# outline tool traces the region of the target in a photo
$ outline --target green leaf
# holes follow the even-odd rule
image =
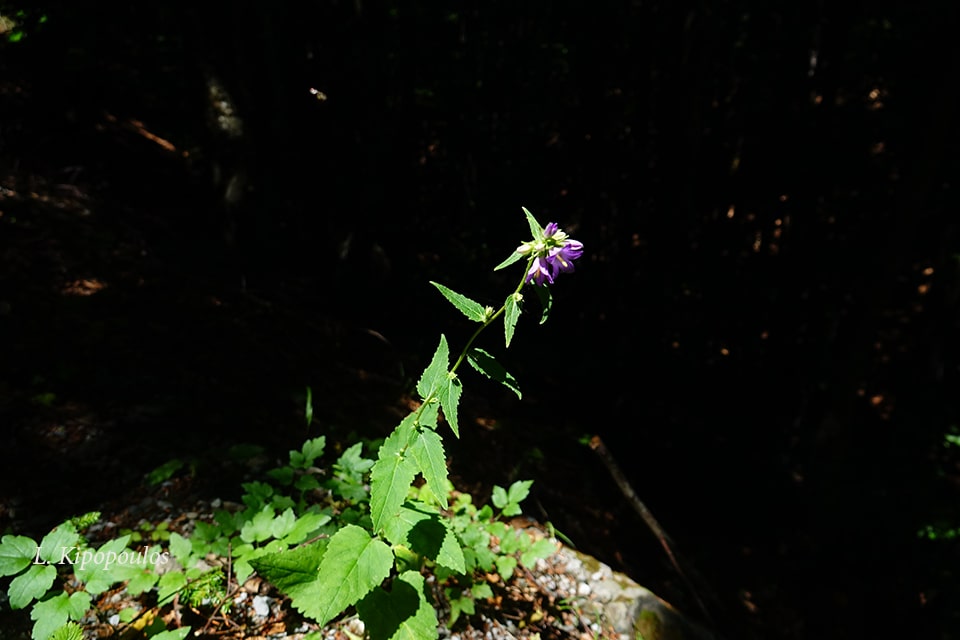
[[[169,571],[161,576],[158,582],[158,605],[161,606],[165,604],[168,599],[187,585],[188,580],[185,574],[180,571]]]
[[[449,373],[446,382],[441,384],[439,392],[439,398],[446,420],[455,436],[459,438],[458,409],[459,400],[462,394],[462,383],[455,374]]]
[[[440,502],[442,507],[446,509],[448,505],[445,490],[448,478],[445,454],[441,437],[436,432],[429,429],[424,429],[417,434],[410,447],[410,452],[419,470],[430,487],[434,490],[434,494]]]
[[[503,580],[506,582],[510,581],[517,565],[517,559],[512,556],[498,556],[495,561],[498,572]]]
[[[507,299],[505,304],[506,308],[504,318],[505,339],[506,347],[509,347],[513,337],[516,325],[521,313],[519,302],[522,298],[521,294],[517,293],[510,295]]]
[[[556,542],[546,538],[542,538],[535,542],[525,551],[521,553],[521,563],[528,568],[532,568],[538,559],[544,559],[550,556],[557,551]]]
[[[519,261],[527,258],[526,254],[519,253],[518,251],[514,251],[511,255],[495,267],[493,271],[498,271]]]
[[[331,516],[327,513],[308,512],[296,519],[294,525],[283,538],[283,542],[289,545],[296,544],[301,542],[331,520]]]
[[[185,465],[182,459],[174,458],[157,467],[147,474],[146,481],[153,486],[158,485],[168,480]]]
[[[484,599],[493,597],[493,591],[487,582],[481,582],[473,585],[470,590],[472,595],[475,599]]]
[[[40,599],[52,587],[57,575],[56,569],[53,565],[43,564],[39,565],[35,564],[25,573],[14,578],[11,582],[8,589],[9,604],[12,609],[22,609],[35,599]]]
[[[169,551],[178,562],[183,566],[188,568],[189,560],[192,550],[193,544],[190,540],[175,532],[171,534],[169,541]]]
[[[424,587],[424,577],[416,571],[405,571],[394,581],[390,593],[378,587],[359,602],[356,607],[370,634],[371,640],[434,640],[439,637],[436,615],[433,607],[427,599]]]
[[[94,595],[101,593],[117,582],[129,579],[140,567],[134,564],[122,564],[118,562],[119,554],[126,551],[129,556],[134,554],[127,549],[130,536],[123,537],[110,541],[100,547],[96,551],[86,550],[82,553],[74,567],[74,571],[77,578],[86,584],[86,591]]]
[[[528,497],[530,489],[533,483],[532,479],[524,481],[515,481],[510,487],[507,493],[507,498],[510,503],[519,503]]]
[[[288,535],[293,529],[296,523],[296,518],[292,508],[289,508],[275,518],[271,524],[271,534],[273,538],[281,539]]]
[[[282,592],[292,596],[292,592],[297,586],[317,581],[320,564],[329,543],[329,539],[325,538],[305,546],[263,556],[249,561],[260,576],[275,586]]]
[[[446,299],[469,319],[472,321],[483,323],[486,319],[486,312],[483,306],[476,302],[436,282],[430,281],[430,283],[437,288]]]
[[[552,296],[551,289],[546,286],[535,286],[534,289],[538,296],[542,309],[542,315],[540,321],[540,325],[543,325],[547,320],[552,307]]]
[[[516,394],[519,400],[522,396],[517,381],[509,372],[508,373],[492,355],[485,351],[477,348],[472,348],[467,355],[467,361],[472,367],[486,377],[501,383]]]
[[[315,619],[321,627],[374,589],[389,575],[393,562],[393,553],[385,543],[372,537],[363,529],[354,525],[347,525],[331,537],[325,553],[320,563],[318,578],[292,600],[293,605],[302,613]]]
[[[417,385],[417,390],[421,398],[425,400],[436,394],[440,386],[446,379],[449,366],[449,349],[444,335],[441,335],[440,342],[431,362],[424,371]]]
[[[35,560],[38,546],[34,540],[25,536],[4,535],[0,544],[0,577],[17,574]]]
[[[62,561],[64,553],[74,552],[74,547],[80,537],[75,528],[70,522],[66,522],[59,525],[52,531],[43,538],[40,544],[40,558],[51,563],[56,563]]]
[[[370,511],[374,533],[382,530],[387,519],[395,516],[404,501],[418,469],[417,463],[407,450],[415,433],[414,420],[415,414],[412,413],[405,418],[384,442],[379,451],[378,458],[371,471]]]
[[[522,208],[527,220],[534,240],[538,240],[543,239],[544,230],[544,226],[539,223],[528,209],[524,207]]]
[[[261,542],[272,538],[272,529],[275,513],[272,507],[268,505],[263,507],[255,516],[242,527],[240,536],[243,541],[248,542]]]
[[[166,630],[155,635],[150,636],[151,640],[184,640],[190,632],[192,627],[187,626],[174,630]]]
[[[290,451],[290,466],[301,469],[306,469],[313,466],[315,460],[323,454],[325,447],[325,437],[321,436],[306,441],[303,446],[301,451]]]
[[[61,627],[68,622],[70,610],[69,596],[62,592],[56,596],[34,605],[30,614],[31,619],[35,621],[32,632],[32,640],[46,640]]]
[[[75,622],[68,622],[68,623],[58,628],[49,639],[51,640],[83,640],[83,628]]]
[[[128,592],[131,596],[136,596],[152,588],[157,582],[160,576],[150,569],[141,569],[128,582],[126,588]],[[82,592],[76,592],[75,595]]]
[[[385,537],[395,545],[407,547],[421,556],[431,559],[438,564],[458,573],[465,573],[465,563],[462,550],[456,535],[450,527],[449,522],[441,516],[433,507],[420,503],[408,503],[400,509],[396,518],[390,520],[384,532]]]
[[[505,489],[499,486],[494,486],[492,490],[491,500],[496,508],[503,509],[508,504],[507,493]]]

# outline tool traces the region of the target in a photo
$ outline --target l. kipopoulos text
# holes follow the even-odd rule
[[[48,564],[61,564],[78,565],[81,572],[88,566],[100,568],[106,571],[113,565],[129,565],[152,566],[169,562],[169,552],[156,550],[151,551],[149,546],[138,552],[124,550],[119,552],[111,551],[104,551],[82,550],[77,547],[60,547],[60,556],[58,560],[49,562],[41,558],[41,548],[38,547],[33,564],[39,565]]]

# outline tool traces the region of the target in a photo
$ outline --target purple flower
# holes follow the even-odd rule
[[[575,270],[573,261],[580,258],[583,252],[583,246],[581,242],[569,238],[565,232],[561,231],[556,223],[551,222],[544,228],[542,240],[526,243],[520,247],[517,252],[534,254],[526,278],[526,282],[542,286],[546,284],[553,284],[556,277],[561,273],[569,273]]]
[[[534,283],[542,287],[546,281],[552,285],[554,281],[554,269],[547,259],[538,256],[533,259],[530,270],[527,272],[526,283]]]
[[[560,273],[571,273],[575,271],[573,261],[580,258],[583,252],[583,245],[578,241],[568,239],[562,247],[551,249],[548,255],[547,260],[552,269],[552,273],[554,278]]]

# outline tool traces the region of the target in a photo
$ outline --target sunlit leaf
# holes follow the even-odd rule
[[[389,592],[378,587],[357,604],[357,611],[366,624],[371,640],[433,640],[439,637],[437,620],[434,608],[427,599],[424,588],[424,577],[416,571],[406,571],[398,576]]]
[[[476,322],[484,322],[486,319],[486,313],[484,307],[480,304],[436,282],[431,281],[430,283],[437,288],[446,299],[469,319]]]
[[[518,398],[521,398],[521,394],[517,380],[508,372],[501,365],[492,355],[485,351],[477,348],[472,348],[467,355],[467,361],[470,366],[488,378],[492,379],[504,385],[516,394]]]

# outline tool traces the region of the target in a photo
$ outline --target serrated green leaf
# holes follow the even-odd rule
[[[521,553],[521,563],[528,568],[532,568],[538,559],[544,559],[550,556],[557,551],[557,546],[555,542],[546,538],[542,538],[535,542],[525,551]]]
[[[293,530],[296,522],[296,518],[292,508],[288,508],[274,519],[271,525],[271,534],[273,538],[279,539],[283,538]]]
[[[10,584],[8,590],[9,603],[12,609],[22,609],[35,599],[40,599],[52,586],[56,578],[57,572],[54,566],[46,564],[38,565],[31,565],[29,570],[13,579]]]
[[[436,282],[430,281],[430,283],[437,288],[446,299],[469,319],[472,321],[483,323],[486,319],[486,313],[484,307],[480,304]]]
[[[523,481],[517,481],[512,484],[511,485],[507,492],[507,500],[512,503],[519,503],[528,497],[530,489],[533,483],[532,479]]]
[[[409,449],[410,453],[423,477],[433,490],[435,495],[445,510],[448,506],[447,497],[444,490],[448,478],[445,454],[441,437],[434,430],[424,429],[417,433]]]
[[[384,526],[386,519],[394,517],[404,501],[418,469],[417,463],[408,450],[415,431],[414,422],[415,414],[409,414],[380,447],[378,458],[371,471],[370,513],[374,531],[379,532]]]
[[[459,400],[462,394],[462,384],[459,379],[455,374],[448,374],[446,381],[441,383],[439,394],[439,398],[446,420],[455,436],[459,438],[458,409]]]
[[[38,546],[34,540],[25,536],[4,535],[0,544],[0,577],[14,575],[22,570],[35,560]]]
[[[543,239],[544,230],[544,226],[540,224],[526,207],[521,207],[524,213],[534,240],[539,240]]]
[[[519,251],[514,251],[509,257],[504,260],[492,270],[497,271],[507,267],[523,259],[528,257],[524,254],[517,252]]]
[[[410,547],[411,543],[408,538],[410,532],[418,523],[430,519],[437,514],[425,506],[408,503],[400,508],[395,518],[388,520],[383,532],[384,537],[394,545]],[[438,539],[435,550],[439,549],[440,543]]]
[[[405,571],[394,581],[390,593],[378,587],[359,602],[356,607],[370,634],[371,640],[434,640],[439,637],[437,620],[434,608],[427,599],[424,587],[424,577],[416,571]]]
[[[95,550],[85,550],[80,556],[74,567],[75,576],[85,584],[86,591],[94,595],[101,593],[109,588],[115,583],[129,579],[140,568],[134,564],[122,564],[118,562],[118,556],[126,550],[128,556],[133,554],[126,548],[131,536],[127,535],[108,542]]]
[[[176,593],[186,586],[188,581],[187,577],[182,571],[171,571],[164,574],[159,578],[158,585],[158,605],[162,606],[170,598]]]
[[[505,582],[510,581],[517,565],[517,560],[512,556],[498,556],[495,561],[498,573]]]
[[[262,542],[272,537],[272,526],[275,516],[275,512],[271,506],[265,506],[249,521],[242,527],[240,536],[243,541],[248,542]]]
[[[296,470],[289,466],[283,466],[268,471],[266,475],[278,484],[282,486],[289,486],[293,481]],[[296,455],[303,455],[291,450],[291,456]]]
[[[302,613],[313,618],[322,626],[377,587],[389,575],[393,562],[393,554],[388,546],[380,540],[371,538],[366,531],[356,525],[346,525],[330,538],[326,551],[320,563],[318,578],[304,587],[292,600],[292,604]]]
[[[283,542],[290,545],[297,544],[301,542],[331,520],[331,516],[327,513],[308,512],[296,519],[295,523],[288,533],[283,538]]]
[[[50,636],[50,640],[83,640],[83,628],[75,622],[69,622],[60,627]]]
[[[445,381],[447,375],[449,364],[449,349],[444,335],[441,335],[440,342],[431,362],[424,371],[417,385],[417,390],[421,398],[425,400],[437,392],[441,383]]]
[[[489,584],[485,582],[473,584],[470,590],[475,599],[484,599],[493,597],[493,592]]]
[[[495,507],[499,509],[502,509],[508,504],[507,493],[503,487],[498,486],[494,486],[492,490],[491,500]]]
[[[61,593],[56,596],[41,602],[36,603],[33,607],[30,614],[31,619],[35,621],[32,632],[32,640],[47,640],[60,627],[68,623],[70,607],[67,593]]]
[[[518,299],[522,294],[516,293],[510,295],[506,301],[504,319],[505,341],[506,347],[509,347],[513,337],[516,325],[521,314],[521,310]]]
[[[552,307],[552,296],[551,289],[546,286],[535,286],[534,289],[538,296],[541,305],[542,311],[541,319],[539,324],[542,325],[547,321]]]
[[[312,466],[317,458],[323,454],[325,447],[325,436],[321,436],[306,441],[300,451],[290,451],[290,466],[301,469],[306,469]]]
[[[136,596],[152,588],[157,583],[159,576],[151,570],[147,569],[140,569],[128,582],[126,588],[128,592],[131,596]]]
[[[178,562],[184,567],[188,567],[188,561],[193,548],[193,544],[190,539],[184,537],[178,533],[171,533],[169,541],[169,551]]]
[[[62,560],[64,552],[72,550],[76,544],[80,537],[73,524],[69,522],[65,522],[60,524],[42,539],[40,545],[40,558],[51,563],[56,563]]]
[[[461,574],[466,574],[466,565],[462,547],[456,535],[446,520],[442,520],[445,530],[445,532],[441,546],[433,560],[439,565]]]
[[[519,400],[522,396],[517,380],[501,366],[499,362],[489,353],[481,349],[473,348],[467,353],[467,360],[471,367],[472,367],[486,377],[501,383],[516,394]]]
[[[291,595],[291,589],[297,586],[317,581],[320,564],[329,543],[329,539],[324,538],[308,545],[262,556],[251,561],[251,565],[255,568],[259,575],[284,593]]]

